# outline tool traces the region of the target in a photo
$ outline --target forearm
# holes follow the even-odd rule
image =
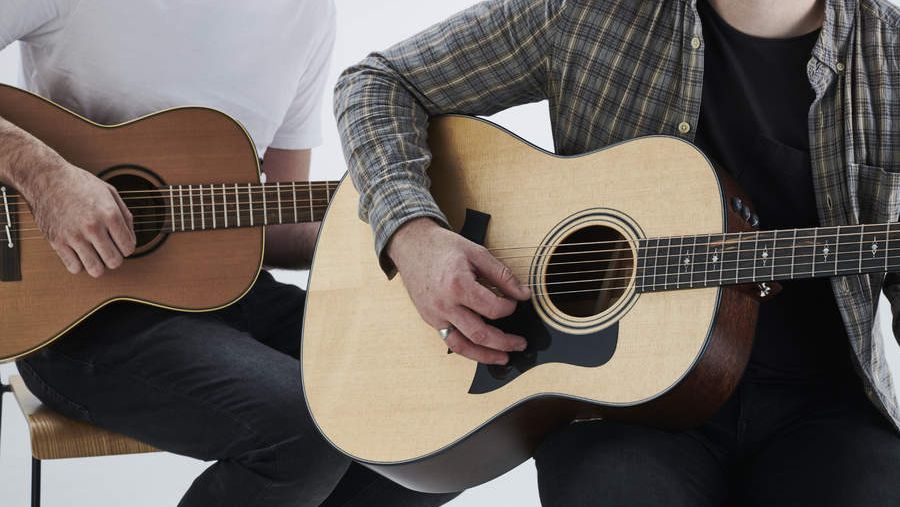
[[[335,113],[351,176],[360,194],[360,216],[370,223],[375,233],[377,252],[381,255],[392,234],[403,224],[416,217],[430,217],[441,223],[447,222],[430,195],[427,171],[431,155],[427,145],[428,117],[446,113],[488,115],[509,107],[546,98],[546,73],[556,20],[564,5],[564,0],[504,0],[479,4],[382,53],[375,53],[342,75],[335,89]],[[391,272],[392,268],[382,254],[382,267]]]
[[[6,120],[0,117],[0,181],[16,189],[30,202],[34,193],[50,175],[57,169],[66,165],[65,161],[53,150],[35,137]]]
[[[269,226],[266,231],[266,248],[264,260],[264,264],[269,267],[288,269],[307,269],[310,265],[319,229],[320,222],[292,224]]]

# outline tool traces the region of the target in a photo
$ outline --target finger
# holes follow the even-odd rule
[[[68,271],[72,274],[77,274],[82,270],[83,266],[76,253],[71,248],[66,245],[59,245],[51,243],[51,245]]]
[[[127,218],[121,213],[117,211],[108,226],[109,228],[109,234],[121,255],[126,257],[130,255],[134,252],[136,241],[131,225],[127,222]]]
[[[123,200],[114,187],[110,187],[113,196],[120,211],[125,231],[130,239],[127,243],[131,245],[132,252],[127,253],[122,249],[120,244],[120,249],[126,256],[133,252],[133,248],[136,243],[136,238],[134,230],[133,215]]]
[[[503,365],[508,363],[508,354],[481,346],[473,343],[464,336],[458,330],[454,330],[449,336],[446,341],[447,346],[455,353],[472,360],[485,364],[494,364]]]
[[[499,296],[483,285],[473,280],[466,285],[460,293],[461,302],[464,306],[489,319],[494,320],[509,316],[513,313],[516,307],[516,302],[511,299]]]
[[[115,244],[109,232],[105,231],[97,233],[95,236],[90,237],[91,243],[94,249],[99,255],[105,266],[110,269],[115,269],[121,266],[123,260],[123,256]]]
[[[104,265],[92,244],[86,240],[77,240],[70,243],[69,245],[75,252],[84,268],[90,276],[96,278],[100,276],[104,273]]]
[[[528,346],[525,339],[516,335],[508,334],[493,326],[486,324],[480,316],[468,309],[461,307],[450,316],[450,321],[468,340],[477,345],[498,351],[522,351]]]
[[[502,292],[506,296],[519,300],[527,300],[530,296],[530,290],[526,287],[522,286],[509,267],[497,259],[484,248],[479,248],[471,258],[474,267],[479,274],[490,282]]]

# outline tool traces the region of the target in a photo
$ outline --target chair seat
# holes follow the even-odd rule
[[[105,430],[80,421],[73,420],[58,413],[46,406],[28,389],[20,376],[10,376],[9,381],[16,399],[27,421],[30,433],[33,457],[40,460],[88,457],[159,452],[155,448],[126,436]]]

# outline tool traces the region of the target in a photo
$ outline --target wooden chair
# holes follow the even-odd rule
[[[70,419],[55,412],[41,403],[28,389],[20,376],[9,376],[9,384],[0,383],[0,416],[2,416],[2,396],[8,392],[13,393],[26,419],[29,428],[32,454],[31,507],[39,507],[41,494],[41,464],[43,460],[93,457],[158,452],[155,448],[131,438],[99,428],[83,422]]]

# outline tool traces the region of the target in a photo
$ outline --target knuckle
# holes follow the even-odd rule
[[[482,328],[483,329],[478,329],[473,332],[469,338],[473,343],[483,344],[489,340],[489,334],[486,329]]]
[[[497,276],[500,281],[505,282],[510,282],[514,279],[514,275],[511,269],[506,265],[501,263],[498,267],[498,271]]]

